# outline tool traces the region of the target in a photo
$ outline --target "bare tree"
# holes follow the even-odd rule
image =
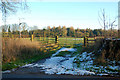
[[[99,18],[98,19],[99,23],[102,28],[104,28],[104,37],[106,37],[106,32],[105,32],[107,25],[106,27],[107,22],[106,19],[107,17],[105,13],[105,12],[104,8],[102,11],[101,9],[101,16],[99,12],[98,14]]]
[[[111,20],[110,17],[108,22],[107,16],[104,9],[102,10],[101,11],[101,16],[98,12],[99,19],[98,20],[101,27],[104,28],[104,36],[106,39],[106,29],[109,28],[111,29],[111,38],[112,36],[112,30],[114,26],[117,26],[113,24],[116,22],[117,17],[114,17],[116,18],[112,21],[109,20]]]
[[[18,29],[18,24],[13,24],[10,26],[12,26],[11,30],[13,31],[17,31]]]
[[[114,37],[112,36],[113,28],[118,25],[113,24],[116,22],[117,17],[115,17],[115,19],[111,22],[110,20],[112,19],[109,19],[109,27],[111,31],[111,35],[109,36]]]
[[[18,8],[22,8],[23,7],[25,9],[28,7],[26,3],[26,0],[0,0],[0,10],[2,13],[2,19],[6,27],[6,22],[7,16],[11,14],[12,13],[18,12],[17,11]]]
[[[1,27],[2,32],[6,32],[8,29],[8,25],[4,26],[3,24]]]
[[[120,38],[120,0],[118,3],[118,38]]]

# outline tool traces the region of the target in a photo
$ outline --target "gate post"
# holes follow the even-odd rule
[[[55,36],[55,44],[58,44],[58,36]]]
[[[84,37],[84,47],[86,47],[88,42],[88,38],[86,37]]]

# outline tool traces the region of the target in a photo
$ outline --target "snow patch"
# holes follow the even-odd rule
[[[66,68],[67,69],[72,69],[73,68],[73,64],[74,58],[77,58],[75,57],[71,58],[68,59],[70,60],[65,60],[67,61],[62,62],[62,67]]]
[[[66,48],[64,47],[62,48],[56,52],[56,53],[52,55],[52,57],[58,54],[59,54],[59,52],[63,51],[67,51],[74,52],[78,49],[70,48]]]
[[[102,74],[96,74],[99,76],[105,76],[109,75],[104,73]]]
[[[41,65],[42,69],[45,69],[43,71],[47,74],[65,74],[80,75],[93,75],[96,73],[84,70],[76,69],[78,68],[74,67],[73,62],[76,57],[77,56],[70,58],[66,60],[66,58],[62,57],[52,57],[49,59],[48,59]]]
[[[34,65],[32,64],[27,64],[23,66],[21,67],[30,67]]]
[[[10,73],[12,71],[9,70],[5,70],[7,71],[2,71],[2,73]]]
[[[118,70],[119,66],[110,66],[109,64],[109,68],[113,70]]]

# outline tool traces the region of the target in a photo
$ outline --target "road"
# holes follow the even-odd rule
[[[76,75],[78,76],[74,75],[55,75],[57,74],[51,75],[45,74],[45,73],[40,71],[40,68],[36,67],[26,67],[22,68],[19,68],[14,71],[10,73],[6,73],[2,74],[3,79],[1,80],[25,80],[23,79],[28,80],[26,79],[31,80],[39,80],[43,79],[48,80],[48,79],[52,80],[56,79],[55,80],[59,79],[60,80],[120,80],[120,77],[116,77],[102,76],[82,76]],[[35,63],[42,63],[46,60],[44,59],[42,60],[41,60]]]
[[[33,74],[35,73],[31,74],[33,73],[25,74],[17,74],[12,73],[8,74],[4,74],[2,75],[3,79],[1,80],[8,80],[12,79],[16,80],[17,78],[17,80],[22,79],[20,80],[26,79],[24,80],[28,79],[29,80],[29,79],[33,80],[31,79],[35,80],[39,80],[44,79],[49,80],[47,79],[53,80],[51,79],[55,80],[53,79],[57,80],[55,79],[64,80],[62,79],[67,80],[120,80],[120,77],[107,77],[103,76],[105,77],[101,76],[82,76],[68,75],[49,75],[42,73],[37,73]]]
[[[104,76],[96,76],[90,75],[92,76],[87,76],[73,75],[56,75],[58,74],[51,75],[45,74],[43,71],[42,73],[39,67],[22,67],[20,68],[15,69],[17,70],[10,72],[12,73],[3,73],[2,76],[2,80],[25,80],[23,79],[28,80],[26,79],[31,80],[42,80],[40,79],[47,80],[120,80],[120,77],[116,77]],[[35,62],[40,64],[44,62],[45,62],[46,59],[42,59],[44,60],[41,60],[37,62]]]

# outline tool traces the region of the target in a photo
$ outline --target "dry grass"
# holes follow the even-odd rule
[[[19,67],[20,66],[25,65],[27,63],[32,63],[38,61],[38,60],[43,59],[49,57],[59,49],[61,47],[55,47],[54,48],[55,44],[48,44],[42,43],[39,41],[35,41],[35,39],[32,43],[29,39],[20,38],[22,39],[17,38],[19,39],[6,38],[2,38],[2,58],[3,56],[2,63],[2,70],[7,70]]]
[[[29,58],[30,57],[33,55],[38,54],[40,50],[40,46],[41,44],[39,42],[35,41],[31,42],[30,40],[24,39],[17,39],[7,38],[3,38],[2,41],[2,50],[3,62],[7,62],[14,61],[17,59],[23,59],[27,57]]]

